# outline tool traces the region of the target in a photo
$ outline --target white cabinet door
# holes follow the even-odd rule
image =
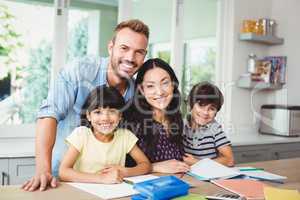
[[[0,181],[0,185],[8,185],[9,180],[8,179],[8,159],[0,159],[0,179],[1,177]]]
[[[35,171],[35,161],[34,157],[31,157],[27,158],[10,158],[9,161],[9,184],[12,185],[21,184],[25,181],[29,179],[34,175]]]

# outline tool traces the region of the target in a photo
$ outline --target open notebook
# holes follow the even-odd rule
[[[259,180],[264,180],[273,182],[278,183],[283,183],[283,179],[284,180],[288,178],[284,176],[282,176],[265,171],[262,169],[251,167],[238,167],[234,169],[236,169],[239,170],[242,174],[251,178]]]
[[[188,174],[200,180],[209,180],[218,179],[222,178],[223,179],[235,177],[240,175],[242,174],[238,171],[232,168],[227,167],[219,163],[208,158],[205,158],[192,165],[190,171],[189,170]]]
[[[137,176],[125,178],[123,183],[117,184],[106,184],[86,183],[79,183],[73,182],[67,183],[70,185],[84,191],[97,196],[103,199],[111,199],[124,197],[129,196],[136,194],[139,192],[134,189],[132,184],[154,179],[158,178],[157,176],[149,175],[140,175],[142,176]],[[127,183],[129,182],[130,184]]]
[[[209,180],[222,179],[234,178],[253,179],[268,181],[279,183],[282,183],[283,180],[288,178],[286,177],[271,173],[257,168],[249,167],[241,167],[231,168],[223,165],[215,161],[208,158],[199,161],[193,165],[192,165],[190,170],[188,174],[200,180],[209,181]]]

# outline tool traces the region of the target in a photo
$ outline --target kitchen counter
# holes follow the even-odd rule
[[[31,137],[21,138],[16,137],[14,138],[0,138],[0,158],[29,157],[34,157],[35,153],[35,138]],[[293,143],[296,142],[300,142],[300,137],[284,137],[269,135],[263,135],[256,133],[252,134],[248,133],[236,134],[228,135],[228,137],[231,141],[233,146],[259,145],[268,144]]]
[[[35,138],[31,138],[25,137],[27,138],[1,138],[0,141],[0,158],[7,158],[26,157],[34,157],[35,153]]]
[[[252,133],[245,133],[228,135],[228,137],[230,140],[233,146],[253,145],[272,144],[289,143],[300,142],[300,137],[286,137],[271,135],[263,135],[256,132]]]

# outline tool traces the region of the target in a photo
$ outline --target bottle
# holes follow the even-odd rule
[[[255,73],[256,59],[256,55],[254,53],[250,53],[248,56],[247,65],[247,71],[250,73]]]

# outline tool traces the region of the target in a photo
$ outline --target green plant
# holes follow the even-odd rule
[[[18,73],[22,67],[18,64],[17,57],[17,50],[21,48],[23,45],[20,38],[21,36],[22,35],[18,34],[14,26],[13,26],[15,19],[15,18],[10,12],[6,6],[0,4],[0,79],[2,79],[10,74],[13,74],[12,78],[13,80],[19,78]]]
[[[70,60],[74,59],[75,58],[83,56],[87,54],[88,33],[88,20],[87,18],[83,18],[83,19],[79,21],[70,33],[70,41],[68,49],[68,56]]]
[[[23,122],[24,123],[30,123],[34,122],[37,113],[42,100],[46,98],[48,93],[50,77],[51,60],[52,48],[51,43],[44,41],[40,43],[39,48],[31,50],[30,57],[30,64],[21,71],[24,73],[24,86],[22,91],[23,101],[23,105],[21,106],[19,115]],[[88,36],[87,29],[87,20],[81,20],[75,27],[71,32],[71,36],[68,54],[69,58],[80,57],[86,55],[87,51],[87,40]]]
[[[23,69],[22,72],[24,75],[23,83],[24,87],[23,86],[22,93],[23,103],[20,109],[19,115],[23,122],[24,123],[33,123],[36,117],[36,114],[43,99],[45,99],[47,96],[49,86],[50,76],[51,56],[52,52],[52,48],[50,42],[42,42],[37,49],[31,50],[30,55],[30,64]]]

